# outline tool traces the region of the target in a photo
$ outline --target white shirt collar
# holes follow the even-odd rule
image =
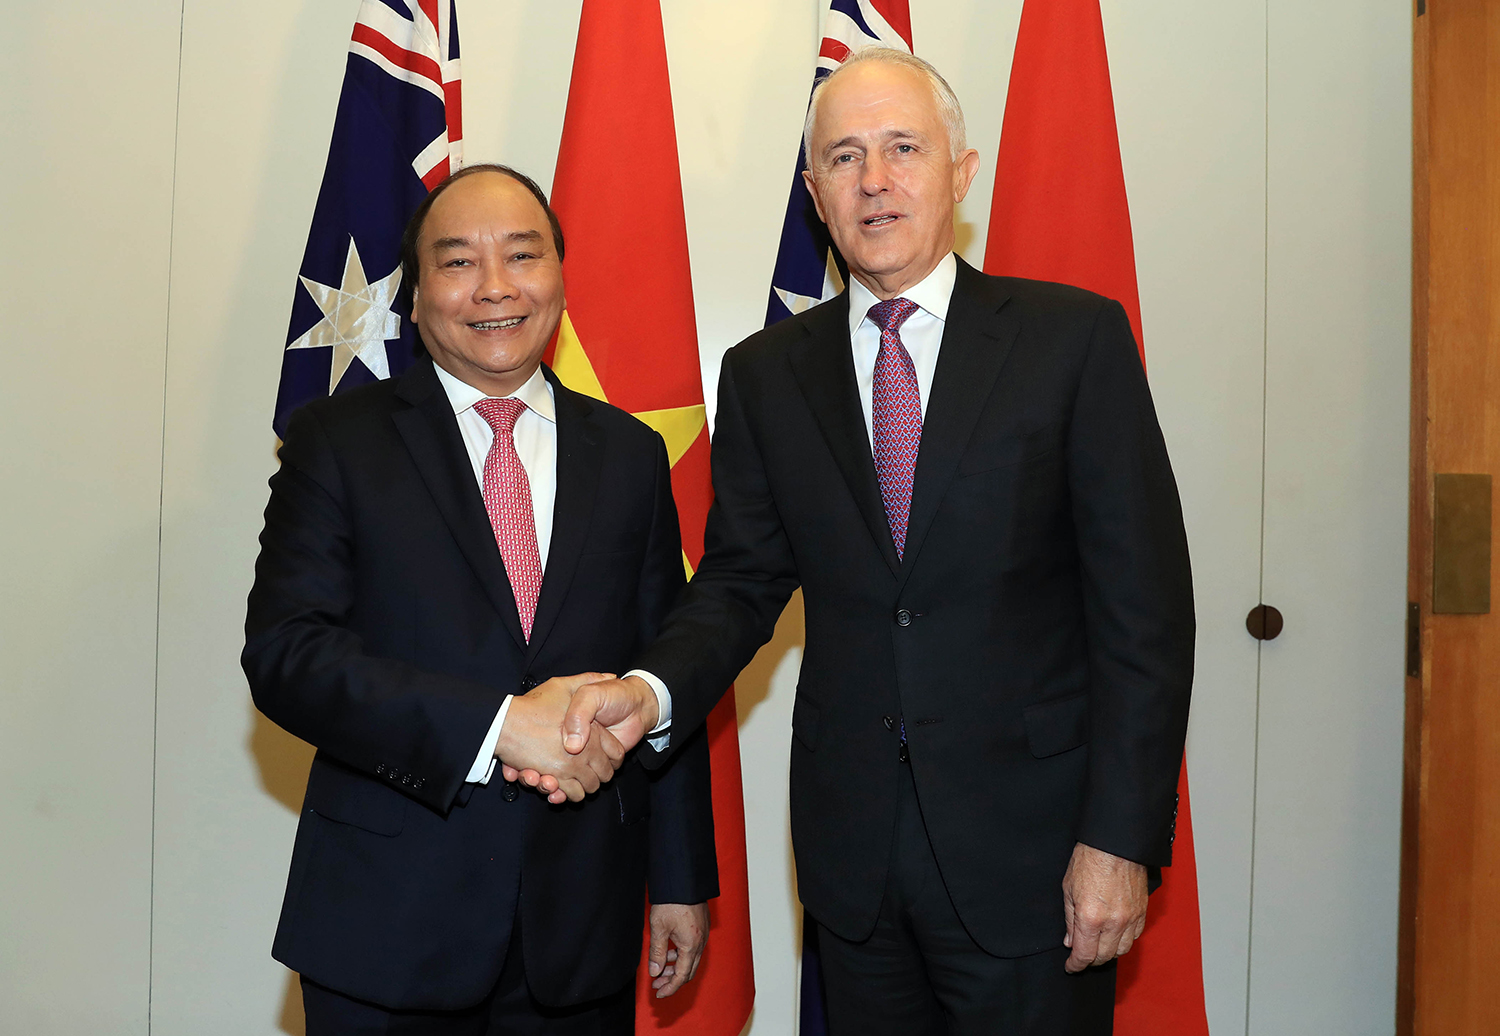
[[[950,252],[940,260],[936,267],[921,281],[904,292],[901,297],[906,298],[937,319],[945,322],[957,276],[957,262],[955,254]],[[862,322],[867,319],[868,310],[880,300],[857,279],[851,276],[849,283],[849,330],[852,337]]]
[[[532,411],[549,422],[556,423],[555,405],[551,388],[540,366],[528,380],[507,398],[518,398]],[[479,401],[487,397],[485,393],[454,376],[434,362],[434,369],[446,393],[456,416],[470,409]]]

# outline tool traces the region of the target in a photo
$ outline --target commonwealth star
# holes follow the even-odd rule
[[[304,276],[299,279],[323,313],[323,318],[286,349],[332,348],[328,392],[333,392],[356,357],[378,379],[390,377],[389,364],[384,342],[400,337],[400,315],[391,310],[401,281],[402,270],[399,265],[388,275],[373,283],[368,281],[354,241],[351,236],[341,285],[337,287],[321,284]]]

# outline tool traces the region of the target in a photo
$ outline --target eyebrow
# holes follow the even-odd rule
[[[431,247],[436,251],[451,250],[471,246],[471,241],[467,238],[459,236],[449,236],[435,240]],[[505,240],[511,242],[522,241],[526,242],[543,240],[543,236],[540,231],[534,229],[523,231],[513,231],[503,236]]]

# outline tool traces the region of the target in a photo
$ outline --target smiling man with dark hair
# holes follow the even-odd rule
[[[302,974],[308,1035],[383,1033],[621,1036],[632,1032],[644,895],[649,891],[652,971],[658,995],[673,995],[695,971],[707,931],[706,900],[718,894],[706,742],[688,736],[674,765],[650,774],[598,725],[579,754],[564,753],[557,732],[571,691],[620,669],[651,639],[685,578],[667,455],[661,437],[628,414],[569,390],[540,361],[565,306],[560,229],[537,186],[506,167],[474,167],[456,175],[430,195],[407,229],[414,317],[428,353],[403,376],[312,403],[292,415],[272,486],[249,605],[243,662],[257,706],[275,722],[316,747],[273,955]],[[494,773],[497,761],[558,774],[551,804]]]

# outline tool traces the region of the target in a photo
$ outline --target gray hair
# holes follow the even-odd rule
[[[931,87],[939,115],[948,133],[952,158],[956,159],[966,147],[966,133],[964,117],[959,101],[947,82],[931,63],[905,51],[882,45],[871,45],[855,51],[838,67],[816,85],[811,95],[803,129],[803,145],[809,168],[813,166],[812,134],[820,97],[830,82],[849,68],[865,63],[874,62],[906,68],[923,76]]]

